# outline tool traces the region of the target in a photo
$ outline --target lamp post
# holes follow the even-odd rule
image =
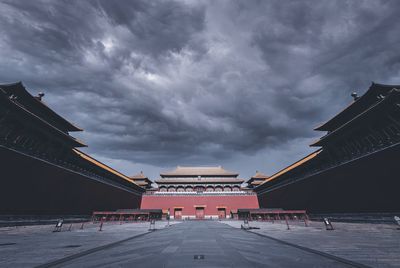
[[[400,217],[396,216],[394,216],[394,219],[397,224],[399,227],[396,229],[400,229]]]
[[[167,213],[168,227],[170,226],[170,209],[169,207]]]

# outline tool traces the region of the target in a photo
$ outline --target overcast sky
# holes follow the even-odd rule
[[[270,175],[311,152],[310,143],[325,133],[313,131],[314,127],[333,116],[351,102],[350,92],[364,93],[372,82],[400,84],[400,1],[250,1],[148,1],[32,1],[0,0],[0,83],[22,81],[32,94],[45,91],[44,101],[58,113],[86,131],[71,134],[85,141],[89,146],[85,151],[115,168],[129,175],[143,171],[153,179],[162,171],[170,169],[177,165],[221,165],[247,178],[258,170]]]

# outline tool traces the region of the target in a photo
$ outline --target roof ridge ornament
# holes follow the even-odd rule
[[[37,96],[37,99],[41,101],[42,99],[45,95],[45,93],[43,92],[39,92]]]
[[[358,100],[360,97],[359,97],[357,92],[355,91],[351,93],[352,98],[353,96],[354,101]]]

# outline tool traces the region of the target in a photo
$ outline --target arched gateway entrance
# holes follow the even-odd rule
[[[205,207],[203,206],[196,206],[195,208],[196,214],[195,212],[196,219],[204,219],[205,214],[204,211]]]
[[[224,207],[219,207],[218,210],[218,218],[221,219],[225,219],[226,217],[226,208]]]
[[[182,218],[182,207],[178,207],[174,208],[174,219],[181,220]]]

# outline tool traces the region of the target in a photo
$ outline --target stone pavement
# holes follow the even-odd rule
[[[326,231],[322,223],[312,222],[310,227],[305,227],[301,223],[291,224],[289,231],[284,223],[250,222],[250,226],[259,227],[248,232],[240,229],[241,221],[188,221],[181,223],[171,221],[171,227],[165,228],[168,222],[156,222],[157,231],[149,233],[149,223],[104,223],[103,231],[99,232],[99,224],[86,223],[83,230],[79,229],[81,224],[74,224],[71,231],[68,231],[69,225],[64,226],[63,232],[53,233],[54,226],[34,226],[14,228],[0,228],[0,267],[33,267],[52,263],[56,267],[229,267],[359,267],[363,264],[372,267],[400,267],[400,232],[394,225],[334,223],[335,231]],[[280,241],[285,241],[291,244],[285,244]],[[63,260],[55,264],[59,260]]]
[[[0,228],[0,267],[33,267],[75,254],[94,248],[139,235],[147,233],[150,225],[148,222],[138,223],[124,223],[121,225],[118,221],[117,223],[104,223],[102,231],[99,231],[99,223],[86,223],[83,230],[80,229],[81,223],[73,224],[71,231],[68,231],[70,224],[64,225],[62,231],[53,233],[54,225],[29,226],[25,227]],[[167,224],[167,222],[156,222],[156,229],[163,229]]]
[[[351,267],[334,259],[325,257],[302,250],[238,229],[222,224],[217,221],[187,221],[180,224],[133,239],[103,250],[59,264],[55,267],[186,267],[276,267]]]
[[[290,230],[288,230],[285,222],[255,222],[250,222],[250,227],[258,227],[261,229],[253,229],[249,231],[264,235],[294,244],[320,251],[349,260],[364,264],[373,267],[400,267],[400,232],[395,225],[383,224],[365,224],[343,223],[332,223],[335,230],[328,232],[322,222],[310,222],[310,227],[305,227],[303,222],[290,223]],[[236,228],[240,228],[242,221],[224,221],[224,223]]]

